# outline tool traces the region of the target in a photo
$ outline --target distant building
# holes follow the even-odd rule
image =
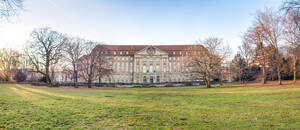
[[[101,82],[106,83],[152,83],[175,82],[185,82],[190,80],[187,75],[188,75],[188,71],[185,66],[184,57],[188,54],[187,50],[191,45],[156,45],[152,46],[142,45],[104,45],[106,51],[105,52],[108,66],[110,66],[114,73],[108,75],[101,78]]]

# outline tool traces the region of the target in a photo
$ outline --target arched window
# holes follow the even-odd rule
[[[149,69],[151,74],[152,72],[153,74],[153,65],[151,64]]]
[[[144,63],[143,68],[143,73],[146,73],[147,71],[146,65]]]

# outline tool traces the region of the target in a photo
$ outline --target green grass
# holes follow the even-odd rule
[[[70,89],[39,87],[34,87],[27,85],[14,85],[0,84],[0,129],[22,129],[26,128],[43,129],[49,128],[62,129],[72,128],[73,129],[95,129],[99,128],[108,129],[204,129],[300,129],[300,86],[262,87],[249,87],[217,88],[207,89],[203,87],[185,87],[163,88],[128,88],[116,90],[90,90]]]

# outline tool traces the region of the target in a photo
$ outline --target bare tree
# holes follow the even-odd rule
[[[85,40],[77,37],[71,37],[65,36],[65,41],[63,49],[66,55],[65,54],[65,59],[69,62],[71,63],[73,70],[73,79],[75,87],[77,87],[78,77],[78,64],[79,58],[83,56],[84,46],[84,44]]]
[[[2,17],[6,18],[10,16],[16,15],[20,12],[19,11],[23,9],[23,0],[0,0],[0,18],[4,18]]]
[[[30,43],[25,50],[26,53],[35,69],[34,71],[41,74],[46,77],[46,81],[51,84],[52,83],[50,66],[56,64],[58,60],[62,57],[61,49],[64,42],[59,33],[50,29],[51,28],[45,27],[47,28],[43,28],[35,29],[31,34],[31,40],[28,42]]]
[[[239,53],[237,53],[231,62],[230,67],[233,75],[232,75],[235,80],[240,81],[244,83],[245,79],[244,76],[245,78],[245,72],[247,65],[245,58]]]
[[[286,47],[289,55],[291,55],[292,59],[293,70],[294,78],[294,83],[296,83],[297,71],[297,64],[298,58],[300,55],[300,31],[297,24],[295,19],[299,19],[298,18],[294,12],[289,12],[289,13],[285,19],[283,20],[284,30],[283,32],[285,41],[286,41],[287,45]]]
[[[0,50],[0,77],[2,80],[9,81],[11,80],[13,75],[12,76],[12,71],[17,69],[21,63],[19,57],[22,55],[19,52],[14,50],[4,48]]]
[[[82,77],[84,80],[88,82],[88,87],[91,88],[92,81],[106,74],[109,70],[106,65],[106,58],[105,56],[107,53],[106,49],[103,44],[98,44],[94,42],[89,42],[85,43],[84,51],[84,55],[81,57],[80,57],[78,65],[78,76]]]
[[[244,33],[243,38],[243,43],[245,44],[251,44],[255,45],[255,48],[254,53],[253,53],[255,58],[252,60],[256,60],[261,67],[262,69],[261,83],[264,84],[266,83],[266,61],[267,61],[265,45],[263,38],[262,28],[259,26],[255,24],[251,27]],[[252,45],[248,45],[250,46]]]
[[[283,29],[281,25],[281,20],[282,20],[281,16],[269,9],[265,9],[267,10],[264,12],[258,12],[257,17],[257,22],[258,26],[262,29],[263,38],[265,42],[273,47],[276,58],[277,59],[273,62],[276,64],[277,70],[278,84],[280,85],[282,84],[281,77],[281,65],[282,59],[279,50],[279,43],[281,39]]]
[[[299,17],[300,11],[300,0],[285,0],[282,5],[281,10],[284,10],[286,13],[291,12],[295,12],[297,16],[298,17]]]
[[[244,41],[241,47],[240,45],[238,49],[239,54],[243,57],[246,63],[246,66],[248,66],[252,63],[254,54],[254,50],[252,44],[247,41]]]
[[[217,74],[220,74],[222,69],[222,64],[229,54],[230,50],[229,47],[225,47],[223,44],[222,40],[219,38],[215,38],[211,37],[202,42],[197,41],[197,45],[191,46],[188,50],[188,54],[185,58],[192,75],[191,76],[192,79],[197,80],[204,80],[207,88],[211,88],[211,79],[217,76]]]

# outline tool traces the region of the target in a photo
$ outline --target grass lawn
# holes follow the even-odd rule
[[[73,89],[59,88],[33,87],[28,85],[0,84],[0,129],[14,128],[32,128],[36,129],[43,128],[47,128],[66,129],[64,128],[93,129],[99,128],[108,129],[116,129],[120,128],[131,129],[300,129],[300,85],[296,86],[251,87],[217,88],[207,89],[203,87],[184,87],[162,88],[135,88],[113,89],[98,90],[92,89]]]

